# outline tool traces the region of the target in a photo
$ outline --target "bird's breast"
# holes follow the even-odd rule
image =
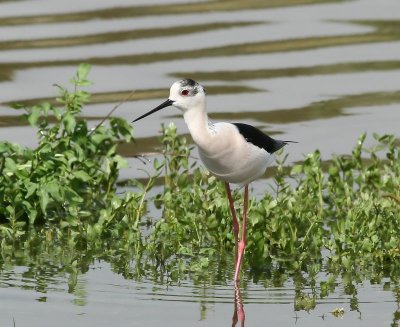
[[[229,183],[246,184],[259,177],[264,173],[270,161],[271,157],[266,151],[246,141],[234,125],[226,123],[220,123],[213,126],[214,130],[211,132],[211,136],[206,144],[198,143],[199,153],[201,160],[209,171],[218,178]]]

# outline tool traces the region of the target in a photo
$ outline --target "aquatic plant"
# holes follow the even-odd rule
[[[125,120],[118,118],[110,118],[108,127],[102,125],[90,130],[86,120],[79,117],[83,105],[89,101],[91,95],[83,89],[91,83],[86,79],[90,66],[82,63],[72,81],[74,88],[72,92],[59,86],[58,107],[47,103],[26,107],[16,106],[17,109],[26,111],[24,115],[30,125],[37,128],[38,144],[34,150],[4,141],[0,142],[0,211],[1,233],[6,237],[16,237],[22,235],[25,229],[37,225],[50,224],[56,226],[61,230],[72,226],[77,227],[84,224],[89,228],[99,228],[100,222],[109,223],[119,215],[129,215],[129,206],[137,208],[139,199],[128,193],[123,201],[116,193],[116,183],[120,168],[126,166],[126,160],[119,155],[116,150],[119,142],[128,142],[133,140],[132,127]]]
[[[288,273],[303,271],[313,275],[319,273],[324,258],[332,272],[366,271],[385,272],[392,269],[394,279],[399,278],[400,220],[400,157],[395,137],[388,135],[380,137],[375,135],[378,145],[371,149],[363,149],[365,135],[361,135],[351,156],[337,156],[327,163],[322,162],[319,151],[308,155],[304,162],[293,166],[288,175],[284,167],[286,157],[279,161],[275,181],[276,194],[267,192],[261,200],[252,199],[249,210],[248,249],[246,255],[248,266],[254,274],[273,267],[283,269]],[[205,171],[198,167],[189,172],[189,152],[184,138],[176,135],[176,129],[173,125],[163,129],[163,142],[165,150],[165,183],[164,192],[156,196],[156,201],[164,211],[151,236],[152,244],[161,244],[166,254],[163,258],[175,258],[180,253],[200,260],[204,253],[203,263],[211,261],[217,251],[222,255],[233,246],[233,240],[229,209],[223,185]],[[331,253],[325,259],[321,253],[327,250]]]

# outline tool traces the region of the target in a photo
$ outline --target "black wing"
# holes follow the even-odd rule
[[[265,150],[271,154],[277,151],[286,145],[288,141],[276,140],[265,134],[258,129],[250,125],[241,123],[233,123],[238,129],[241,135],[249,142],[260,148]]]

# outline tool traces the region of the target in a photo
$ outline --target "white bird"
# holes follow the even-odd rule
[[[181,110],[191,135],[198,148],[199,154],[202,161],[211,174],[224,181],[232,215],[235,241],[235,270],[234,281],[236,286],[239,279],[239,274],[246,244],[246,227],[248,200],[248,184],[262,176],[274,157],[274,153],[286,145],[289,141],[275,140],[251,125],[240,123],[229,123],[225,122],[211,123],[208,118],[206,110],[206,93],[204,87],[190,78],[175,82],[171,85],[169,99],[150,111],[134,120],[135,122],[168,106],[173,106]],[[229,183],[239,184],[244,187],[244,203],[241,236],[240,243],[238,238],[239,226]]]

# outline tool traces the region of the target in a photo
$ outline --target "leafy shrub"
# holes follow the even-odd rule
[[[59,97],[56,102],[63,107],[54,106],[46,103],[28,108],[20,108],[27,112],[25,116],[31,125],[38,128],[38,145],[34,150],[4,141],[0,142],[0,220],[3,224],[2,231],[11,235],[23,233],[22,225],[55,224],[64,227],[77,226],[84,223],[88,226],[96,226],[103,221],[110,221],[118,215],[118,221],[128,214],[122,211],[131,205],[131,210],[138,210],[137,197],[131,193],[123,201],[116,193],[116,183],[120,168],[127,166],[126,160],[116,153],[118,142],[128,142],[133,140],[133,130],[129,123],[119,118],[111,118],[108,127],[102,125],[90,131],[86,120],[78,118],[83,106],[89,101],[91,95],[82,89],[91,83],[86,79],[90,67],[82,63],[73,79],[74,92],[59,86]]]

